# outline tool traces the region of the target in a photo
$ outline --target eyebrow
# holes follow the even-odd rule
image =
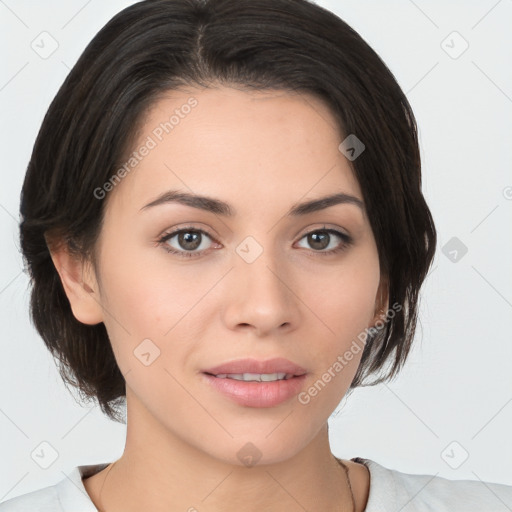
[[[232,217],[236,214],[236,210],[226,202],[215,198],[190,193],[171,190],[165,192],[141,208],[141,211],[160,205],[172,203],[177,203],[227,217]],[[327,196],[299,203],[294,204],[286,214],[288,216],[301,216],[316,212],[338,204],[348,204],[355,205],[364,211],[364,203],[358,197],[343,193],[338,193]]]

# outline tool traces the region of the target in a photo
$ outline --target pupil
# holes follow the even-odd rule
[[[313,248],[318,249],[325,249],[329,244],[329,233],[325,232],[319,232],[308,235],[309,240],[308,241]]]
[[[193,250],[200,246],[201,238],[201,234],[196,232],[185,232],[178,235],[178,241],[181,247],[188,250]]]

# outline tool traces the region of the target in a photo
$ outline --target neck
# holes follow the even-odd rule
[[[140,413],[133,419],[128,406],[127,433],[125,449],[121,458],[103,471],[104,475],[87,489],[99,511],[119,512],[146,510],[159,511],[180,510],[194,512],[205,510],[212,512],[227,512],[243,510],[248,512],[265,511],[271,512],[315,510],[325,510],[353,512],[354,507],[352,493],[344,470],[331,453],[326,423],[302,450],[288,459],[270,464],[248,466],[228,463],[213,457],[178,438],[162,427],[153,425],[150,429]]]

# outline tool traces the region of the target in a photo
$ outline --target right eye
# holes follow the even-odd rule
[[[200,255],[211,247],[205,242],[205,236],[212,241],[212,238],[206,231],[195,228],[183,228],[163,235],[158,241],[164,248],[167,252],[183,257],[193,257],[202,256]]]

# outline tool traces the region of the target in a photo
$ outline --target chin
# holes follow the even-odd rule
[[[291,432],[289,428],[285,431],[279,432],[279,425],[276,429],[277,423],[273,422],[272,428],[264,430],[257,430],[253,427],[243,435],[235,436],[231,439],[216,439],[209,438],[210,445],[202,447],[204,451],[214,458],[226,464],[244,467],[250,467],[283,463],[292,458],[302,451],[311,441],[315,433],[309,433],[298,427],[296,432]],[[212,451],[212,446],[216,447]]]

